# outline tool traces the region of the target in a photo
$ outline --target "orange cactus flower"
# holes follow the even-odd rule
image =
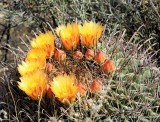
[[[103,53],[100,49],[96,54],[94,58],[94,59],[98,64],[102,64],[106,61],[107,57],[104,53],[104,51]]]
[[[77,84],[77,88],[79,89],[77,89],[80,94],[81,96],[82,94],[82,96],[86,94],[87,90],[85,86],[80,82]]]
[[[78,51],[75,51],[74,54],[74,58],[79,60],[83,58],[83,56],[82,52]]]
[[[51,33],[53,32],[48,32],[46,33],[42,33],[31,41],[31,46],[34,48],[40,48],[46,51],[47,53],[47,57],[49,57],[54,54],[54,49],[55,45],[54,47],[54,41],[55,39],[53,34]]]
[[[102,83],[101,85],[100,81],[96,80],[92,82],[90,86],[90,89],[94,92],[100,92],[102,89]]]
[[[51,82],[51,89],[55,96],[56,97],[57,97],[59,101],[65,104],[67,104],[67,103],[75,101],[77,92],[77,86],[75,85],[74,84],[76,80],[76,79],[75,75],[71,74],[69,75],[65,74],[63,75],[59,75],[53,79],[53,82]]]
[[[45,62],[47,57],[47,51],[46,53],[43,49],[39,48],[31,48],[33,49],[29,50],[27,56],[25,60],[28,61],[41,61]]]
[[[27,74],[32,73],[37,70],[40,69],[44,68],[45,66],[45,62],[35,61],[29,62],[24,62],[23,60],[21,66],[19,63],[18,68],[18,70],[22,77],[23,76]]]
[[[113,73],[115,71],[116,67],[112,60],[107,60],[102,67],[103,71],[108,74]]]
[[[37,100],[38,99],[46,93],[48,79],[46,75],[43,71],[39,70],[37,70],[37,71],[31,74],[27,75],[24,76],[20,78],[21,82],[18,82],[18,87],[23,91],[30,97],[34,100]]]
[[[54,57],[56,61],[64,61],[66,59],[66,55],[65,51],[58,49],[56,49],[55,52]]]
[[[97,23],[90,21],[92,22],[84,22],[83,26],[79,26],[80,36],[81,34],[82,40],[82,45],[86,46],[87,48],[91,48],[95,46],[97,44],[98,40],[100,37],[104,28],[101,24]]]
[[[93,60],[94,56],[94,51],[90,49],[88,49],[85,54],[85,58],[88,60]]]
[[[78,25],[77,23],[68,23],[66,26],[64,25],[59,26],[56,30],[57,35],[59,36],[65,49],[70,50],[75,50],[78,46],[80,42],[80,36],[79,32]]]

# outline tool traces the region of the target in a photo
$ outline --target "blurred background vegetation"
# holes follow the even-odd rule
[[[40,30],[44,31],[50,28],[46,23],[48,23],[54,28],[61,24],[73,21],[77,21],[82,22],[87,20],[91,20],[102,23],[106,25],[106,34],[110,34],[114,30],[115,26],[117,30],[121,30],[126,29],[126,33],[125,37],[126,41],[131,38],[134,33],[138,30],[138,31],[134,37],[133,42],[145,43],[143,42],[148,39],[150,40],[146,44],[146,48],[150,48],[151,51],[157,51],[153,57],[160,60],[160,54],[158,51],[160,48],[160,4],[159,0],[1,0],[0,5],[0,41],[1,47],[0,56],[1,60],[9,60],[6,51],[4,47],[4,43],[8,43],[16,47],[21,43],[20,38],[26,39],[26,35],[31,35],[32,31]],[[155,46],[151,47],[152,43]]]

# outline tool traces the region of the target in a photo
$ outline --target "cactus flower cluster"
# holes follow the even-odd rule
[[[98,78],[94,77],[92,81],[90,77],[87,81],[85,76],[80,77],[78,73],[82,74],[84,69],[83,66],[83,62],[89,62],[99,67],[99,71],[100,69],[102,74],[103,73],[107,75],[113,73],[116,68],[114,63],[104,52],[100,50],[97,51],[93,49],[97,44],[101,36],[102,32],[104,28],[100,23],[96,23],[91,21],[92,22],[86,22],[82,25],[78,24],[74,22],[66,25],[61,25],[55,29],[57,36],[63,45],[60,49],[55,46],[55,35],[51,32],[42,33],[31,41],[31,50],[29,50],[25,59],[22,63],[18,65],[18,70],[21,76],[17,86],[23,91],[31,98],[34,100],[37,100],[44,96],[48,96],[51,100],[54,97],[62,103],[67,104],[75,101],[78,93],[83,97],[90,92],[95,93],[99,93],[102,89],[103,84],[101,80],[97,80]],[[81,65],[77,64],[81,62]],[[89,72],[87,69],[85,72]]]

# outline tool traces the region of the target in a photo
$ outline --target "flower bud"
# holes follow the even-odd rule
[[[110,74],[114,72],[116,68],[115,65],[112,60],[107,60],[102,67],[103,71],[108,74]]]
[[[94,51],[90,49],[88,49],[85,54],[86,59],[89,60],[93,60],[94,56]]]
[[[82,52],[78,51],[75,51],[74,54],[74,58],[79,60],[83,58],[83,56]]]
[[[46,71],[51,72],[53,68],[53,64],[51,63],[47,63],[46,66]]]
[[[64,61],[66,58],[66,53],[62,50],[56,49],[55,52],[54,57],[56,61]]]
[[[95,61],[99,64],[103,64],[107,58],[107,57],[104,52],[103,53],[100,49],[96,54],[94,60],[95,58]]]
[[[80,82],[77,84],[77,89],[80,94],[81,96],[82,94],[82,96],[86,94],[87,91],[85,86]]]
[[[92,92],[100,92],[102,89],[102,85],[100,81],[99,80],[95,80],[91,83],[90,88]]]

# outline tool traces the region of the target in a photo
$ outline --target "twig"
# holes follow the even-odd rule
[[[13,95],[10,87],[10,86],[9,82],[10,83],[7,79],[7,81],[8,88],[12,98],[14,104],[14,108],[16,116],[16,118],[17,122],[19,122],[18,116],[16,103]],[[4,76],[6,76],[5,74]],[[6,79],[8,78],[4,78]]]
[[[150,0],[151,6],[152,6],[154,11],[155,11],[159,18],[160,18],[160,15],[157,10],[152,0]]]

